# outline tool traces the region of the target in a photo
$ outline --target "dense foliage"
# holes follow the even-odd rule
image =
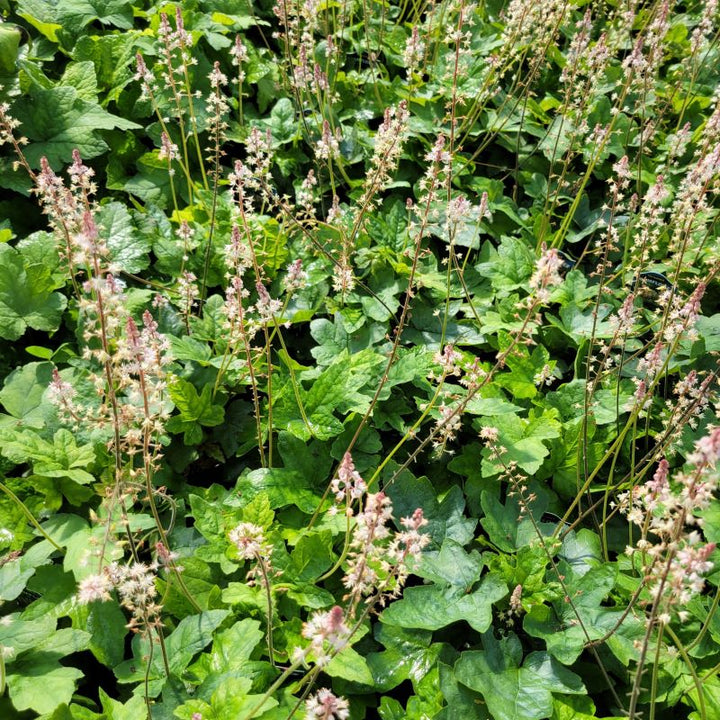
[[[561,0],[428,1],[190,0],[179,5],[145,0],[0,0],[0,406],[0,718],[57,720],[285,720],[289,718],[487,720],[720,717],[719,468],[720,243],[717,222],[720,184],[720,60],[717,0],[569,2]]]

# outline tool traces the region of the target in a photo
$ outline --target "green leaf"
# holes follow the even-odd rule
[[[534,254],[526,244],[520,239],[508,237],[503,237],[497,249],[493,248],[490,243],[484,243],[481,253],[482,262],[476,264],[475,268],[482,277],[489,278],[493,287],[500,296],[506,295],[511,291],[525,286],[528,279],[533,271],[535,261]]]
[[[481,495],[481,504],[484,514],[481,523],[491,542],[505,552],[513,552],[518,548],[529,544],[538,537],[535,528],[529,517],[521,515],[520,507],[515,497],[508,497],[504,506],[499,501],[493,492],[483,491]],[[537,504],[533,509],[536,514],[538,510]]]
[[[10,697],[14,706],[18,711],[33,710],[39,713],[50,713],[63,703],[70,703],[75,689],[76,681],[83,676],[83,672],[77,668],[62,666],[53,655],[42,653],[28,653],[23,657],[22,661],[15,663],[7,679]]]
[[[438,714],[434,716],[434,720],[489,720],[489,715],[480,694],[473,691],[458,682],[453,668],[442,662],[438,664],[441,690],[447,704]]]
[[[221,681],[207,702],[201,699],[190,700],[174,711],[174,715],[182,720],[191,720],[199,714],[204,720],[226,720],[230,718],[236,718],[247,717],[249,713],[258,703],[263,696],[259,694],[249,694],[253,681],[242,677],[238,678],[227,676]],[[274,698],[268,698],[264,703],[262,712],[256,717],[265,717],[268,712],[278,705],[278,701]]]
[[[473,539],[477,520],[464,516],[465,502],[462,490],[456,486],[450,488],[440,504],[437,499],[435,490],[427,478],[415,478],[409,473],[404,473],[386,490],[393,503],[395,518],[410,517],[417,508],[421,508],[428,523],[425,530],[439,547],[447,536],[464,546]]]
[[[244,499],[242,503],[238,502],[236,498],[228,498],[227,505],[241,506],[261,493],[265,493],[269,499],[272,509],[294,505],[305,513],[312,514],[319,505],[321,496],[310,489],[308,476],[285,468],[259,468],[238,478],[236,490]]]
[[[48,541],[44,540],[31,546],[27,551],[14,561],[5,563],[0,566],[0,602],[15,600],[25,588],[28,580],[34,575],[38,567],[49,562],[49,558],[55,549]]]
[[[63,27],[83,27],[97,20],[104,24],[109,24],[127,31],[132,28],[133,17],[131,0],[60,0],[57,5],[58,20],[62,21]]]
[[[144,715],[147,711],[144,698],[140,695],[133,696],[125,703],[110,698],[104,690],[100,687],[99,696],[103,710],[103,720],[136,720]]]
[[[320,366],[330,366],[344,350],[352,355],[375,344],[383,339],[385,332],[384,327],[378,323],[363,326],[351,333],[345,327],[342,321],[340,313],[336,313],[332,322],[324,317],[310,322],[310,334],[319,345],[311,350],[312,355]]]
[[[69,63],[63,75],[61,84],[75,87],[79,97],[90,102],[97,101],[97,80],[93,63],[89,61]]]
[[[394,688],[407,679],[418,682],[434,667],[443,648],[441,643],[432,643],[432,633],[428,631],[407,630],[381,622],[376,628],[375,637],[386,648],[383,652],[369,653],[366,660],[374,678],[374,686],[378,692],[384,693]]]
[[[201,365],[207,366],[212,357],[212,351],[208,344],[197,340],[191,337],[183,336],[179,337],[175,336],[170,336],[171,349],[173,358],[180,360],[190,360]]]
[[[119,664],[124,659],[124,641],[128,631],[127,626],[127,619],[116,601],[106,601],[74,606],[71,613],[74,625],[85,629],[90,633],[89,648],[98,661],[108,667],[113,667]]]
[[[212,388],[211,384],[204,384],[200,395],[193,384],[177,377],[169,386],[169,394],[180,414],[171,418],[166,426],[169,431],[175,433],[183,432],[185,445],[198,444],[202,438],[201,425],[210,427],[220,425],[224,419],[224,407],[212,404]]]
[[[610,564],[604,564],[589,570],[580,577],[568,577],[566,584],[572,603],[566,601],[564,595],[550,606],[540,605],[534,606],[524,618],[523,627],[530,636],[541,638],[545,641],[548,653],[564,664],[570,665],[579,657],[588,641],[597,640],[615,631],[608,640],[608,646],[625,665],[629,659],[628,654],[631,650],[633,636],[638,637],[641,623],[631,613],[623,618],[623,609],[603,606],[615,583],[618,568]]]
[[[212,648],[212,658],[215,669],[220,672],[233,671],[240,671],[245,663],[249,660],[253,651],[264,636],[258,621],[247,618],[237,622],[231,627],[215,636]]]
[[[188,666],[193,657],[205,648],[213,639],[213,633],[229,614],[229,610],[212,610],[183,618],[175,629],[165,640],[166,649],[171,675],[180,676]],[[147,638],[136,635],[133,642],[134,659],[121,663],[114,670],[119,682],[123,683],[144,681],[146,674],[146,662],[143,658],[147,655],[149,650]],[[150,697],[157,697],[168,679],[161,654],[153,652],[149,676],[148,690]]]
[[[505,388],[512,397],[517,399],[534,398],[538,392],[535,380],[535,376],[541,372],[546,364],[554,367],[554,362],[551,363],[548,351],[542,346],[536,346],[531,354],[523,348],[507,356],[506,365],[509,371],[498,374],[494,379],[493,384]]]
[[[140,128],[137,124],[106,112],[96,102],[89,102],[81,97],[74,86],[57,86],[49,89],[36,89],[16,103],[14,110],[16,115],[23,122],[23,132],[32,142],[25,150],[25,154],[32,167],[38,167],[42,156],[46,157],[51,166],[59,167],[72,160],[72,150],[77,149],[84,160],[93,158],[107,150],[108,146],[99,134],[98,130],[111,130],[116,128],[126,130]]]
[[[6,377],[3,388],[0,392],[0,401],[10,416],[18,421],[18,425],[34,428],[40,428],[44,425],[43,396],[51,381],[53,365],[48,362],[33,362],[16,369]],[[6,416],[0,416],[0,427],[5,419],[10,423],[11,419]]]
[[[133,13],[130,0],[58,0],[52,3],[41,0],[19,0],[17,12],[53,43],[68,34],[68,44],[72,46],[72,38],[77,37],[84,27],[97,20],[105,24],[110,24],[128,31],[132,26]]]
[[[52,443],[43,439],[36,433],[30,430],[21,431],[8,428],[0,432],[3,443],[1,450],[4,455],[14,462],[19,464],[31,461],[36,474],[44,477],[57,478],[67,478],[78,484],[87,484],[95,481],[94,476],[83,469],[95,463],[95,452],[93,446],[89,444],[78,446],[75,437],[69,430],[61,429],[55,432]]]
[[[374,681],[366,659],[351,647],[344,647],[324,668],[324,672],[330,676],[365,685],[372,686]]]
[[[702,316],[697,319],[696,329],[699,334],[703,339],[705,344],[705,350],[708,352],[715,352],[720,351],[720,312],[711,316],[707,317]]]
[[[396,252],[400,252],[405,248],[409,241],[406,230],[408,217],[407,208],[400,202],[387,200],[383,206],[383,213],[372,213],[368,215],[367,223],[368,233],[378,246],[389,248]]]
[[[479,580],[484,564],[481,556],[475,551],[467,553],[461,545],[451,538],[446,538],[439,552],[428,551],[423,553],[419,566],[415,568],[416,574],[432,582],[449,584],[461,588],[466,592]]]
[[[20,654],[40,644],[44,638],[54,632],[56,625],[56,619],[48,615],[32,620],[21,619],[20,613],[14,613],[3,616],[3,621],[0,625],[0,644],[6,649],[5,654],[7,663]]]
[[[552,715],[551,720],[593,720],[597,717],[595,705],[591,699],[587,697],[568,695],[556,695],[554,698]],[[619,716],[608,717],[604,715],[603,720],[622,720]]]
[[[311,416],[317,413],[331,413],[334,409],[343,414],[350,411],[366,412],[372,395],[369,385],[373,380],[380,365],[384,362],[383,358],[369,349],[350,356],[346,353],[340,354],[332,365],[320,374],[306,394],[304,402],[306,413]],[[364,387],[366,392],[360,392]]]
[[[260,492],[252,498],[250,502],[243,506],[241,515],[243,521],[255,524],[266,530],[270,529],[273,523],[275,515],[272,508],[270,497],[265,492]]]
[[[273,143],[279,145],[289,142],[296,135],[298,124],[295,118],[295,110],[292,101],[288,98],[280,98],[274,106],[270,114],[270,118],[267,124],[271,131]]]
[[[296,583],[303,583],[315,580],[332,565],[335,556],[332,550],[332,533],[328,531],[324,531],[302,536],[290,555],[290,563],[284,573]]]
[[[27,265],[18,251],[7,245],[0,245],[0,337],[9,340],[16,340],[29,328],[51,332],[57,329],[67,302],[65,296],[53,291],[54,284],[50,281],[51,271],[45,266],[33,264]]]
[[[561,307],[558,319],[551,315],[546,316],[548,321],[560,329],[578,346],[585,339],[590,337],[599,338],[611,337],[614,331],[612,326],[606,319],[612,309],[608,304],[600,304],[596,312],[594,306],[589,308],[580,307],[572,303]]]
[[[562,426],[556,418],[558,413],[553,409],[546,409],[541,414],[531,410],[527,419],[514,415],[508,414],[475,420],[475,427],[488,426],[495,427],[499,432],[499,442],[506,450],[502,457],[502,461],[491,457],[492,453],[489,449],[485,448],[482,468],[484,474],[490,475],[499,474],[508,463],[515,462],[519,468],[529,475],[535,475],[550,452],[547,441],[560,436]]]
[[[136,228],[130,214],[124,205],[118,202],[111,202],[100,207],[95,216],[96,221],[109,250],[112,261],[117,263],[125,272],[137,273],[148,267],[150,261],[148,255],[152,244],[151,239]]]
[[[35,574],[28,580],[27,589],[30,593],[38,596],[23,612],[24,619],[30,620],[48,614],[53,617],[61,617],[68,613],[68,608],[72,605],[77,586],[74,576],[63,569],[61,565],[51,564],[43,564],[37,568]],[[85,629],[83,626],[75,629]]]
[[[210,652],[202,654],[195,663],[190,666],[188,672],[201,681],[203,696],[207,696],[222,680],[226,675],[250,677],[254,677],[257,672],[259,663],[255,661],[250,661],[251,655],[264,636],[258,621],[247,618],[236,623],[228,629],[216,634]]]
[[[25,654],[18,660],[12,664],[12,671],[7,677],[10,699],[17,710],[34,710],[39,713],[50,713],[63,703],[69,703],[75,690],[75,681],[84,675],[78,668],[61,666],[58,658],[62,655],[79,651],[86,645],[81,639],[89,637],[87,633],[67,628],[45,636],[44,641],[37,643],[34,647],[45,647],[52,652],[34,650]]]
[[[378,708],[378,713],[381,719],[382,720],[403,720],[407,717],[405,709],[402,706],[399,701],[389,697],[382,697],[380,705]]]
[[[179,675],[186,668],[192,658],[212,641],[214,631],[225,619],[229,614],[229,610],[210,610],[197,615],[183,618],[176,629],[166,638],[166,644],[171,674]]]
[[[469,593],[463,586],[445,586],[438,584],[405,588],[402,599],[394,602],[382,613],[381,618],[384,623],[406,628],[416,628],[428,630],[437,630],[458,621],[466,621],[471,627],[479,632],[486,632],[492,621],[492,605],[507,595],[507,587],[497,575],[489,574],[475,591]]]
[[[463,652],[455,667],[455,675],[461,683],[482,694],[494,720],[539,720],[550,717],[553,711],[553,693],[582,694],[585,690],[580,677],[560,665],[546,653],[534,652],[527,656],[523,665],[519,667],[519,659],[522,652],[518,638],[513,635],[499,642],[486,633],[483,639],[486,650]]]
[[[20,0],[17,5],[17,13],[49,40],[54,43],[58,43],[57,31],[61,29],[62,25],[56,22],[53,14],[49,10],[51,5],[40,0]]]
[[[18,53],[21,36],[21,32],[19,28],[11,26],[0,25],[0,75],[4,76],[9,75],[14,71]]]
[[[132,65],[135,38],[130,32],[110,35],[86,35],[79,38],[73,50],[73,55],[76,60],[92,62],[97,81],[101,88],[108,89],[107,100],[111,102],[119,99],[125,86],[130,82],[133,76]]]

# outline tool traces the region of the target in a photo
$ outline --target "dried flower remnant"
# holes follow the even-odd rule
[[[445,452],[453,455],[454,451],[447,448],[447,444],[454,441],[462,426],[462,411],[463,407],[460,403],[452,402],[449,404],[443,402],[437,407],[438,417],[435,424],[435,431],[432,443],[435,454],[439,455]]]
[[[392,174],[397,167],[402,153],[403,145],[407,132],[410,115],[407,101],[403,100],[396,106],[386,108],[383,121],[374,137],[374,151],[372,159],[372,170],[368,175],[368,180],[358,205],[362,210],[363,216],[377,205],[377,193],[392,179]]]
[[[354,597],[373,592],[379,581],[378,566],[383,563],[386,550],[382,541],[391,534],[387,524],[392,516],[392,504],[389,497],[383,492],[367,495],[365,509],[357,517],[357,522],[351,542],[348,566],[343,582]]]
[[[127,627],[136,632],[148,634],[153,630],[159,630],[162,625],[160,617],[162,606],[156,601],[157,593],[155,584],[157,564],[147,564],[135,562],[130,565],[122,565],[114,562],[104,568],[101,574],[88,576],[80,582],[77,597],[79,603],[84,604],[99,600],[108,600],[110,590],[114,588],[118,594],[121,606],[132,614]]]
[[[700,304],[706,290],[705,282],[700,282],[687,300],[683,302],[680,298],[674,296],[663,333],[663,337],[666,342],[670,343],[684,336],[694,341],[698,338],[695,326],[700,314]],[[668,289],[664,295],[672,291]],[[661,304],[663,304],[664,298],[661,298]]]
[[[179,151],[178,147],[170,138],[167,132],[163,131],[161,134],[161,146],[158,155],[158,160],[167,160],[169,165],[175,160],[179,158]],[[172,167],[169,167],[169,174],[173,175],[175,171]],[[186,224],[188,222],[182,221]]]
[[[232,58],[231,65],[241,68],[243,63],[248,61],[247,49],[243,42],[241,37],[237,34],[233,45],[229,51]],[[238,82],[243,82],[245,78],[244,73],[238,76]]]
[[[555,378],[553,372],[553,367],[549,364],[545,363],[541,370],[533,376],[533,381],[536,386],[548,385],[552,384]]]
[[[509,627],[512,627],[516,619],[520,617],[523,614],[524,610],[522,603],[522,594],[523,588],[522,584],[517,584],[510,596],[507,610],[499,614],[500,618],[504,620]]]
[[[4,102],[0,104],[0,146],[7,144],[11,144],[19,148],[19,146],[27,144],[28,140],[24,137],[16,138],[15,131],[20,125],[19,121],[11,115],[10,110],[11,109],[8,103]]]
[[[210,82],[210,91],[206,99],[207,110],[210,116],[210,136],[211,144],[206,150],[210,153],[208,158],[209,162],[214,164],[213,172],[216,180],[219,180],[219,160],[225,155],[222,146],[226,138],[226,131],[228,127],[227,118],[229,114],[229,107],[227,99],[223,92],[223,88],[227,86],[228,82],[227,78],[220,69],[220,63],[216,61],[211,72],[208,77]]]
[[[314,206],[317,200],[315,189],[318,183],[315,172],[312,168],[308,172],[300,187],[296,192],[297,218],[298,223],[308,223],[311,227],[316,217],[316,210]]]
[[[71,383],[63,380],[57,368],[53,368],[53,378],[48,388],[47,395],[49,402],[57,408],[59,417],[64,421],[70,423],[79,421],[80,417],[79,413],[80,409],[73,399],[77,396],[77,392]]]

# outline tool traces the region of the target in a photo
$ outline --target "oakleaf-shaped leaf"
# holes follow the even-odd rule
[[[534,652],[527,656],[522,666],[518,666],[518,658],[522,651],[518,638],[511,636],[501,643],[491,637],[491,633],[486,633],[483,639],[486,650],[463,653],[455,666],[456,678],[464,685],[482,694],[494,720],[539,720],[550,717],[553,711],[553,693],[580,694],[586,692],[580,677],[565,668],[546,653]]]
[[[485,632],[490,626],[492,619],[492,605],[507,595],[507,587],[497,575],[489,574],[477,589],[469,594],[463,586],[445,586],[438,584],[409,587],[405,589],[402,599],[394,602],[383,612],[381,618],[384,623],[406,628],[416,628],[428,630],[437,630],[458,621],[465,621],[478,632]]]
[[[642,635],[642,623],[630,613],[625,616],[621,608],[604,607],[603,603],[614,586],[617,569],[614,565],[604,564],[589,570],[581,577],[569,578],[567,585],[572,597],[572,604],[562,598],[553,603],[553,607],[538,604],[525,616],[523,627],[529,635],[544,639],[548,653],[564,664],[570,665],[580,656],[587,642],[610,635],[608,646],[625,665],[629,660],[628,653],[632,654],[632,641]]]
[[[385,693],[407,679],[418,682],[433,668],[443,647],[441,643],[432,643],[432,633],[428,631],[408,630],[381,623],[376,628],[375,635],[377,640],[385,646],[386,650],[368,654],[367,661],[374,678],[374,684],[377,691]]]

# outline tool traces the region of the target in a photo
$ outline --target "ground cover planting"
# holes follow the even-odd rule
[[[720,718],[720,504],[717,499],[720,464],[720,232],[720,27],[717,1],[369,0],[190,0],[181,4],[136,0],[0,0],[0,718],[23,720],[291,720],[550,720]]]

